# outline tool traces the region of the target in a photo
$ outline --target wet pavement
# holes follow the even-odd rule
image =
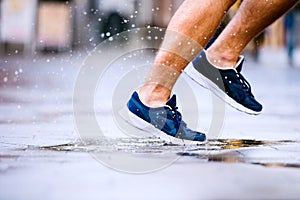
[[[205,143],[185,145],[175,145],[144,135],[138,138],[128,137],[128,135],[136,136],[139,132],[133,129],[127,132],[109,107],[111,104],[120,105],[127,101],[124,97],[112,102],[110,92],[96,94],[95,111],[104,137],[95,138],[84,138],[74,118],[73,97],[74,86],[83,62],[92,62],[98,67],[109,53],[121,50],[112,50],[101,53],[102,57],[86,59],[87,53],[79,52],[70,52],[62,54],[35,55],[34,57],[26,57],[10,56],[1,58],[0,97],[0,199],[153,199],[299,199],[300,189],[300,61],[296,59],[294,68],[289,67],[282,50],[265,49],[262,51],[260,63],[255,63],[249,58],[245,63],[244,74],[252,84],[254,95],[264,104],[264,112],[258,116],[250,116],[239,112],[226,105],[219,132],[209,134],[209,140]],[[218,101],[206,90],[183,77],[180,83],[189,85],[197,100],[197,108],[192,107],[192,103],[184,99],[179,99],[185,116],[198,116],[196,122],[190,121],[191,126],[206,132],[214,130],[211,126],[214,112],[211,103]],[[123,81],[125,71],[152,60],[154,55],[148,52],[142,56],[127,54],[113,62],[111,71],[106,71],[108,78],[103,77],[104,86],[111,85],[117,88],[113,74],[117,74],[117,79],[121,81],[123,89],[131,89],[131,83]],[[175,89],[179,98],[188,91],[179,87]],[[90,114],[82,110],[78,114],[84,116]],[[97,90],[102,90],[101,83]],[[298,50],[296,55],[300,55]]]

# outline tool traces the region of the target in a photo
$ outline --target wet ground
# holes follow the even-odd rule
[[[127,136],[139,133],[126,130],[110,108],[112,94],[108,92],[95,95],[96,101],[95,106],[97,119],[103,134],[97,138],[86,138],[80,132],[74,118],[73,95],[75,82],[87,53],[74,53],[39,55],[30,58],[13,56],[1,58],[0,97],[0,199],[158,199],[298,199],[300,194],[300,103],[300,63],[297,59],[294,68],[288,67],[283,51],[266,50],[262,52],[260,64],[254,63],[250,58],[245,65],[244,74],[252,84],[255,95],[264,105],[264,113],[258,116],[249,116],[226,106],[218,133],[211,126],[214,112],[211,103],[216,101],[209,92],[184,79],[194,93],[198,102],[196,110],[185,98],[180,99],[184,116],[191,120],[190,125],[209,133],[209,140],[204,143],[183,145],[168,144],[158,139],[146,136],[135,138]],[[132,69],[132,63],[146,64],[142,60],[150,60],[154,57],[150,54],[143,57],[126,54],[127,62],[117,63],[125,59],[120,58],[114,62],[111,71],[107,70],[108,79],[103,76],[104,84],[117,86],[111,74],[123,74],[120,65]],[[96,66],[101,65],[106,53],[102,53],[103,58],[97,57],[84,62],[94,62]],[[117,100],[111,104],[120,105],[127,100],[120,93]],[[133,86],[125,80],[121,88],[129,88]],[[79,116],[90,115],[85,110],[79,110]],[[188,91],[177,87],[177,92],[182,95]],[[193,118],[196,112],[198,117],[194,124]],[[99,85],[98,90],[106,90]]]

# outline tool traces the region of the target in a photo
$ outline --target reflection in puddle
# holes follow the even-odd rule
[[[62,151],[87,152],[125,152],[135,154],[143,153],[144,154],[160,154],[173,153],[182,156],[188,156],[203,160],[207,160],[209,162],[236,163],[244,163],[264,166],[269,167],[289,167],[298,168],[300,167],[300,163],[296,163],[282,162],[281,158],[276,156],[276,148],[271,148],[269,147],[284,145],[299,144],[298,148],[300,147],[300,143],[295,141],[282,140],[280,141],[268,141],[246,140],[226,140],[222,139],[218,140],[209,140],[206,142],[195,145],[183,146],[181,145],[167,144],[158,139],[152,138],[146,138],[142,139],[138,138],[127,138],[125,139],[118,139],[112,140],[104,139],[77,141],[76,142],[58,145],[38,147],[39,150]],[[272,156],[261,159],[260,157],[256,157],[254,156],[264,154],[265,148],[272,149]],[[253,149],[254,146],[256,155],[248,157],[241,152]]]
[[[260,166],[271,167],[283,167],[296,168],[300,168],[300,164],[286,163],[252,163],[250,164],[262,165]]]
[[[167,144],[161,140],[154,138],[128,138],[124,139],[114,139],[116,140],[108,139],[104,139],[82,140],[71,143],[57,145],[51,146],[47,146],[39,147],[39,149],[49,150],[56,151],[65,151],[98,152],[113,152],[120,151],[132,153],[154,153],[175,152],[182,151],[187,147],[183,146],[170,144]]]
[[[11,155],[3,154],[5,155],[0,155],[0,162],[1,160],[2,159],[15,159],[20,157],[16,155]]]
[[[261,145],[265,145],[269,143],[271,143],[266,141],[249,140],[217,140],[222,143],[223,148],[228,149],[232,149],[244,147],[248,147]]]
[[[126,138],[122,139],[114,139],[116,140],[108,139],[102,139],[84,140],[76,141],[76,142],[57,145],[39,147],[42,149],[46,149],[58,151],[101,151],[107,148],[112,149],[114,146],[115,150],[121,151],[125,150],[128,151],[132,150],[134,152],[139,149],[141,152],[145,151],[149,151],[149,153],[156,153],[158,147],[162,151],[167,150],[171,151],[180,149],[184,149],[188,151],[205,150],[215,150],[234,149],[246,147],[250,147],[264,145],[268,145],[276,143],[282,143],[290,141],[267,141],[245,140],[225,140],[221,139],[217,140],[209,140],[204,143],[192,144],[187,146],[183,146],[169,143],[165,143],[164,141],[154,138]]]

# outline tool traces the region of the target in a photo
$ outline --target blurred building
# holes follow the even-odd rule
[[[108,37],[116,33],[130,28],[143,27],[147,25],[166,27],[169,21],[176,10],[183,0],[82,0],[0,0],[1,13],[0,14],[0,44],[2,53],[18,51],[30,52],[47,50],[54,51],[61,51],[76,48],[92,48]],[[272,47],[283,47],[285,44],[285,29],[283,17],[266,30],[265,35],[264,45]],[[299,45],[300,15],[300,10],[298,5],[295,17],[296,41],[296,46]]]
[[[7,50],[9,44],[16,44],[14,45],[22,44],[25,49],[29,50],[34,42],[35,34],[35,22],[36,14],[37,0],[2,0],[0,6],[1,4],[0,30],[1,28],[0,34],[1,48],[2,52]]]

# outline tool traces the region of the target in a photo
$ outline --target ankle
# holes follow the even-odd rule
[[[239,57],[239,54],[235,55],[235,53],[229,53],[225,51],[217,51],[210,49],[208,49],[206,53],[207,57],[207,58],[211,64],[212,64],[218,68],[235,68]]]
[[[138,93],[141,101],[146,105],[150,107],[162,106],[165,105],[168,100],[170,96],[171,92],[170,90],[162,86],[158,85],[145,85],[139,89]]]

